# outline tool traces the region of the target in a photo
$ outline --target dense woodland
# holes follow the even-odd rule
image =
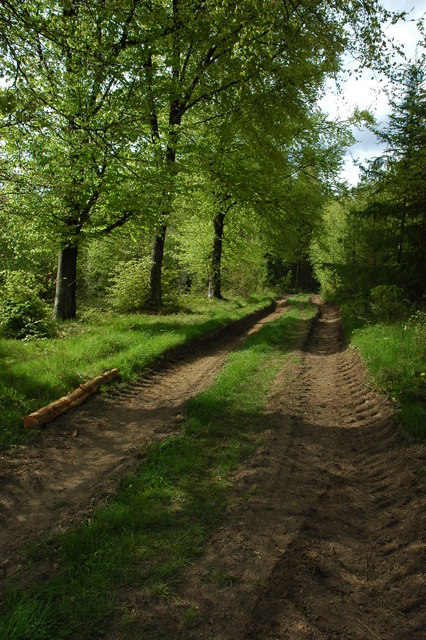
[[[395,69],[391,42],[386,41],[381,25],[402,18],[385,11],[377,2],[315,0],[250,2],[182,0],[165,1],[141,0],[32,0],[0,3],[0,44],[2,53],[0,179],[0,234],[1,330],[8,337],[40,336],[55,330],[51,320],[74,319],[80,304],[123,311],[156,310],[178,307],[180,294],[197,293],[220,299],[224,295],[247,295],[267,287],[290,288],[320,286],[326,295],[345,292],[363,304],[390,309],[392,313],[421,302],[424,284],[425,208],[425,140],[424,57]],[[359,186],[351,191],[336,183],[344,152],[351,143],[350,123],[332,122],[316,106],[327,79],[338,74],[347,53],[364,66],[388,74],[395,82],[392,115],[385,129],[376,131],[388,149],[366,169]],[[368,113],[354,115],[376,129]]]

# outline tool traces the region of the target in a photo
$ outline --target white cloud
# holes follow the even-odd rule
[[[383,125],[390,111],[389,96],[390,86],[384,77],[367,70],[359,77],[351,76],[347,80],[339,79],[343,86],[339,89],[334,81],[329,81],[325,88],[325,94],[319,103],[320,108],[329,115],[330,119],[346,120],[350,118],[356,108],[370,111],[374,116],[378,125]],[[415,60],[417,52],[416,46],[420,36],[415,23],[426,15],[426,0],[382,0],[382,4],[388,9],[396,12],[405,11],[409,14],[407,21],[387,26],[386,31],[389,38],[394,38],[395,44],[404,49],[407,59]],[[368,160],[378,156],[383,151],[372,133],[363,129],[352,130],[357,142],[348,152],[345,157],[345,165],[341,177],[351,185],[355,185],[359,178],[359,169],[354,163],[354,158],[363,164]],[[348,59],[347,68],[353,67],[353,62]],[[398,57],[395,61],[403,63],[403,59]]]

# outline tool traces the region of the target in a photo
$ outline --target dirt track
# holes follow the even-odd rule
[[[128,611],[140,620],[148,638],[236,640],[423,640],[426,627],[425,586],[425,489],[419,474],[426,457],[425,447],[411,442],[397,430],[386,401],[367,387],[364,369],[357,355],[343,344],[338,311],[331,306],[321,306],[321,313],[300,353],[300,363],[287,366],[276,380],[265,420],[265,442],[249,465],[237,472],[234,499],[222,527],[212,534],[205,556],[188,569],[182,588],[172,604],[152,603],[135,593],[129,594]],[[190,626],[184,622],[187,610],[197,613]]]
[[[92,399],[77,409],[60,417],[44,428],[41,440],[32,446],[20,447],[11,453],[0,455],[0,578],[13,573],[17,554],[24,545],[37,540],[43,534],[80,521],[100,501],[113,493],[120,478],[136,465],[145,448],[153,438],[165,437],[178,429],[183,417],[184,405],[187,400],[209,386],[222,368],[228,353],[239,346],[246,337],[286,312],[289,306],[283,298],[274,308],[259,312],[220,331],[216,335],[177,351],[174,358],[169,356],[154,371],[148,372],[138,383],[119,387],[113,393]]]
[[[356,353],[344,345],[337,309],[319,304],[321,314],[296,353],[299,361],[289,363],[276,378],[265,418],[264,442],[252,460],[235,475],[235,496],[220,528],[212,532],[205,555],[188,568],[180,591],[170,603],[153,602],[134,590],[123,594],[123,607],[144,632],[131,637],[213,640],[423,640],[426,626],[425,589],[425,487],[420,474],[426,458],[426,446],[409,441],[393,422],[391,405],[368,388],[363,367]],[[41,534],[41,520],[47,528],[58,522],[66,524],[86,513],[92,497],[96,500],[113,490],[118,478],[137,462],[138,451],[153,437],[177,430],[185,400],[210,384],[220,369],[229,350],[237,347],[241,338],[234,337],[211,343],[209,352],[195,354],[151,379],[107,399],[102,397],[53,423],[38,446],[20,452],[16,462],[7,456],[0,462],[1,490],[6,502],[1,515],[0,554],[10,545],[2,570],[10,574],[14,550],[34,533]],[[111,630],[109,640],[123,637]],[[193,611],[190,625],[184,612]],[[80,435],[71,437],[76,428]]]

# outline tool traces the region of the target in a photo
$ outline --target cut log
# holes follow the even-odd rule
[[[64,413],[68,410],[79,405],[96,392],[102,384],[106,384],[118,378],[120,374],[119,369],[113,369],[81,385],[75,390],[69,394],[28,415],[23,420],[23,426],[26,428],[37,428],[49,422],[60,415]]]
[[[99,388],[103,384],[107,384],[111,382],[119,377],[120,373],[118,369],[113,369],[98,376],[87,382],[80,385],[80,389],[87,391],[89,395],[93,395]]]

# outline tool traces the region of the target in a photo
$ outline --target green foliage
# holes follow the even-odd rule
[[[180,271],[177,265],[168,259],[163,267],[162,282],[162,313],[171,313],[180,311],[182,298],[185,291],[185,282],[182,282]]]
[[[252,293],[260,293],[265,286],[267,273],[266,255],[267,242],[265,237],[260,234],[259,226],[248,216],[246,225],[241,225],[240,220],[231,216],[227,229],[227,242],[225,246],[223,259],[222,278],[224,292],[228,292],[232,296],[238,295],[246,297]]]
[[[186,313],[158,316],[137,314],[120,315],[98,310],[88,310],[81,321],[62,325],[60,338],[24,341],[0,339],[0,366],[1,374],[0,448],[22,441],[27,435],[20,423],[24,415],[59,398],[72,390],[80,384],[104,371],[116,367],[120,369],[122,381],[132,379],[146,366],[169,349],[183,344],[187,341],[207,334],[270,303],[270,298],[261,297],[248,300],[240,300],[209,304],[206,298],[200,299],[189,298],[185,300]]]
[[[143,224],[141,220],[131,220],[123,227],[117,229],[108,234],[87,238],[80,252],[78,277],[80,284],[80,290],[86,299],[101,305],[106,301],[108,292],[119,270],[119,264],[140,260],[145,263],[150,250],[152,231],[151,227]]]
[[[330,297],[345,284],[343,267],[348,258],[346,239],[350,232],[348,228],[349,224],[345,209],[342,203],[335,201],[330,203],[323,209],[321,220],[312,239],[310,246],[310,257],[316,277],[320,284],[322,293],[326,297]]]
[[[210,196],[210,185],[204,176],[195,175],[196,180],[195,184],[183,183],[181,190],[175,202],[173,223],[170,227],[167,239],[167,251],[178,266],[189,288],[194,293],[206,293],[210,266],[210,257],[212,249],[213,233],[212,221],[214,214],[213,202]],[[183,288],[186,283],[182,282]]]
[[[400,407],[400,416],[409,431],[414,435],[426,438],[426,423],[423,419],[426,405],[426,378],[425,363],[426,325],[424,312],[417,312],[411,316],[408,321],[372,324],[355,330],[352,337],[353,342],[360,350],[376,383],[390,395],[398,400]]]
[[[9,271],[20,271],[34,275],[34,283],[42,287],[49,297],[53,297],[54,287],[54,277],[57,260],[57,246],[51,233],[45,229],[40,219],[32,209],[27,209],[20,200],[9,196],[5,198],[4,202],[0,202],[0,250],[2,269]]]
[[[4,283],[0,292],[0,333],[6,338],[38,338],[52,335],[55,326],[50,318],[50,310],[48,306],[40,297],[41,290],[35,283],[35,278],[21,271],[11,271],[0,274],[4,278]]]
[[[109,289],[108,296],[111,307],[117,311],[122,312],[135,312],[142,311],[147,308],[149,300],[149,284],[150,262],[150,258],[139,258],[126,261],[119,262],[111,279],[112,283]],[[179,273],[176,268],[171,267],[164,269],[162,281],[163,303],[163,312],[169,312],[179,308]]]
[[[370,291],[370,305],[375,318],[380,321],[386,321],[399,319],[408,315],[408,310],[407,306],[408,302],[405,297],[405,293],[403,289],[395,285],[379,285]]]
[[[329,296],[328,299],[340,305],[342,312],[342,318],[344,331],[348,340],[350,340],[354,331],[359,328],[363,327],[372,321],[371,307],[367,296],[361,295],[355,295],[341,298],[337,296]]]
[[[116,267],[115,273],[112,279],[112,284],[109,291],[109,299],[112,307],[118,311],[127,312],[131,312],[140,311],[145,308],[148,300],[149,292],[149,270],[150,266],[149,259],[144,260],[140,258],[123,262],[119,262]]]

